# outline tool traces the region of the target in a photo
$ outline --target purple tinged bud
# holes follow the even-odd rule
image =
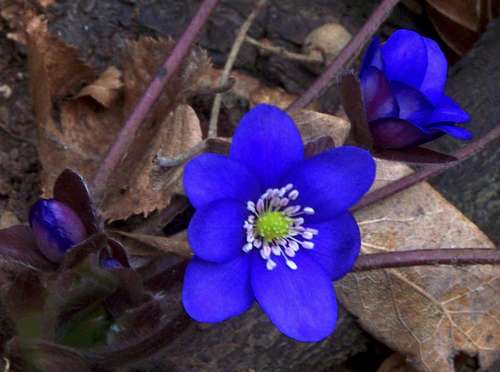
[[[123,268],[123,265],[117,260],[113,258],[104,258],[106,259],[102,259],[100,263],[100,266],[105,269],[114,269]]]
[[[75,245],[81,242],[87,238],[87,233],[85,227],[77,214],[70,208],[64,204],[54,199],[41,199],[32,206],[29,217],[30,225],[35,236],[39,250],[51,261],[57,263],[61,262],[65,252]]]

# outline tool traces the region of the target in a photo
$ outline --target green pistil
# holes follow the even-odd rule
[[[260,216],[258,218],[256,222],[256,232],[267,242],[277,238],[282,238],[286,236],[289,232],[290,226],[292,221],[282,213],[277,211],[273,211],[271,212],[266,212]]]

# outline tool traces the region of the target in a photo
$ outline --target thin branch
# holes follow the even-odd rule
[[[269,45],[262,43],[255,39],[249,36],[245,37],[245,42],[246,42],[254,46],[263,51],[277,55],[287,59],[303,63],[317,63],[322,64],[326,61],[321,55],[315,54],[308,55],[300,53],[290,52],[286,48],[273,45]]]
[[[204,0],[197,12],[169,55],[155,76],[127,119],[97,172],[93,181],[94,191],[97,198],[101,197],[106,187],[109,177],[125,156],[141,124],[160,95],[165,86],[176,72],[190,49],[192,44],[199,32],[206,22],[209,16],[217,4],[219,0]]]
[[[388,184],[368,194],[356,205],[351,210],[356,211],[393,195],[398,192],[408,188],[418,183],[440,174],[446,170],[455,166],[484,149],[487,145],[500,138],[500,123],[494,128],[482,137],[457,151],[453,154],[458,160],[450,163],[445,163],[435,166],[427,166],[416,172]]]
[[[229,54],[220,79],[219,83],[220,87],[225,85],[232,69],[247,33],[256,17],[262,8],[267,5],[267,0],[258,0],[258,1],[251,13],[241,26],[238,32]],[[217,137],[217,128],[218,120],[222,99],[222,94],[217,94],[214,99],[209,124],[208,137]]]
[[[303,94],[288,107],[287,111],[294,111],[306,107],[315,99],[319,96],[324,89],[328,87],[333,78],[360,52],[362,48],[368,41],[390,14],[392,10],[399,0],[383,0],[375,10],[367,21],[359,31],[334,60],[329,65],[323,73]]]
[[[394,268],[429,265],[467,265],[500,264],[500,250],[493,248],[443,248],[439,249],[433,249],[413,250],[390,252],[367,254],[359,256],[354,265],[353,271],[357,272],[380,269]]]

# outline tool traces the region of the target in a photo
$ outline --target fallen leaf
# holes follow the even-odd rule
[[[124,119],[128,116],[174,44],[173,40],[158,40],[147,37],[130,43],[123,64],[123,77],[120,81],[120,72],[111,66],[96,80],[94,71],[80,60],[78,51],[68,46],[48,32],[46,23],[35,17],[28,27],[28,56],[35,111],[39,132],[38,152],[43,166],[42,179],[43,188],[47,194],[57,177],[66,167],[75,170],[87,180],[91,180],[121,128]],[[192,108],[185,103],[197,85],[200,77],[211,66],[206,53],[200,49],[193,48],[181,69],[169,83],[138,132],[127,154],[120,165],[111,176],[106,194],[100,205],[104,217],[109,220],[124,219],[134,214],[147,214],[168,205],[182,173],[182,166],[173,167],[167,170],[157,167],[154,161],[156,157],[176,157],[202,141],[202,134],[198,117]]]
[[[109,108],[117,97],[122,86],[121,77],[121,73],[115,66],[111,66],[106,69],[96,81],[85,87],[78,93],[77,98],[86,96],[90,96],[103,106]]]
[[[332,115],[309,110],[300,110],[292,113],[291,115],[297,125],[302,136],[305,140],[323,136],[329,136],[334,142],[336,146],[342,145],[348,138],[351,126],[349,122],[339,117]]]
[[[486,27],[488,22],[500,14],[500,1],[496,0],[489,1],[469,0],[427,0],[427,9],[429,17],[437,32],[445,42],[458,56],[462,56],[472,47]]]
[[[158,167],[154,161],[157,156],[170,157],[181,154],[202,141],[202,133],[198,117],[190,106],[181,104],[172,112],[168,113],[165,119],[157,124],[156,128],[151,128],[147,134],[151,136],[149,142],[144,140],[143,145],[132,147],[132,151],[117,172],[114,178],[110,183],[110,190],[117,189],[121,192],[109,193],[103,204],[104,214],[107,219],[114,220],[126,218],[133,214],[142,214],[147,215],[155,210],[166,207],[175,191],[179,191],[179,184],[183,169],[179,166],[166,169]]]
[[[395,352],[385,360],[377,370],[377,372],[417,372],[400,353]]]
[[[390,347],[410,357],[418,369],[428,371],[453,371],[453,356],[459,352],[478,356],[482,369],[487,370],[500,355],[500,302],[500,267],[490,265],[462,266],[428,266],[381,270],[351,274],[338,283],[336,287],[340,299],[347,309],[358,317],[364,328]],[[494,247],[487,237],[427,183],[420,183],[373,206],[361,210],[355,214],[362,231],[362,253],[413,249],[467,247]],[[377,180],[375,188],[410,173],[410,168],[396,162],[378,161]]]
[[[19,219],[17,217],[13,212],[9,211],[4,211],[0,216],[0,229],[4,229],[20,223]]]

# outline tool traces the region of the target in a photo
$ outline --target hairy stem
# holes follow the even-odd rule
[[[399,0],[383,0],[371,15],[367,21],[354,37],[343,49],[322,74],[303,94],[288,107],[287,111],[293,111],[304,108],[320,95],[323,90],[328,87],[334,77],[361,51],[363,47],[377,30],[380,26],[390,14],[392,10]]]
[[[442,248],[438,249],[429,249],[388,252],[368,254],[359,256],[354,265],[353,271],[357,272],[380,269],[395,268],[428,265],[462,265],[485,264],[500,264],[500,250],[492,248]]]
[[[204,0],[200,6],[197,12],[169,55],[157,73],[125,122],[116,139],[112,145],[104,160],[97,171],[93,181],[94,192],[98,200],[103,194],[110,176],[125,156],[140,126],[156,101],[160,95],[165,86],[176,72],[189,51],[193,42],[217,4],[219,0]]]
[[[500,138],[500,123],[498,125],[482,137],[474,141],[468,145],[460,149],[453,154],[457,159],[457,161],[433,166],[427,166],[416,172],[392,182],[368,194],[357,204],[351,210],[356,211],[393,195],[398,192],[408,188],[418,183],[440,174],[446,170],[455,166],[479,152],[489,144]]]

